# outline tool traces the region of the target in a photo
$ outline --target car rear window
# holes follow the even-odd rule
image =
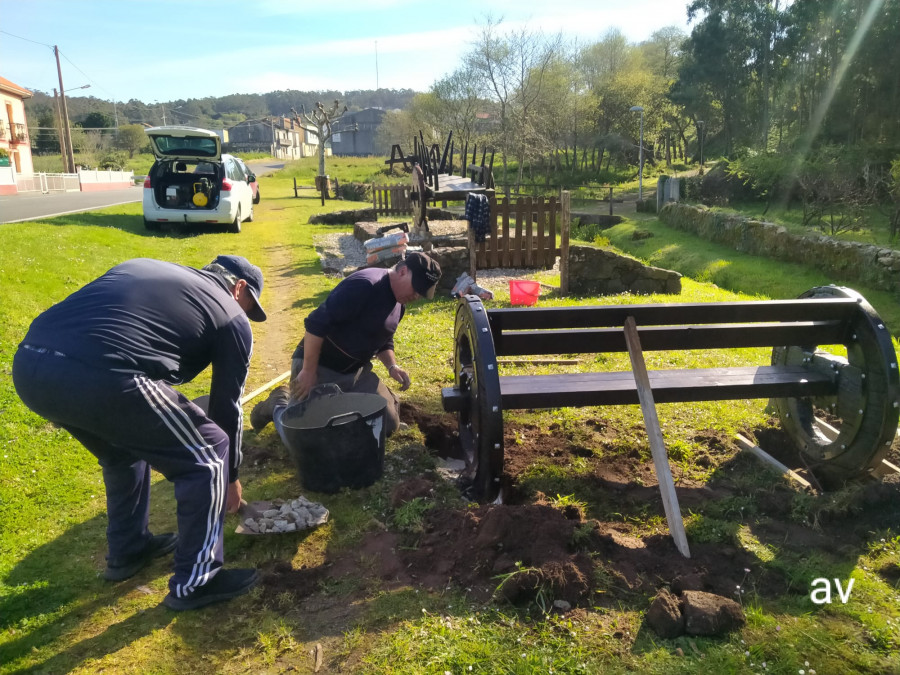
[[[160,136],[156,136],[156,145],[160,153],[164,155],[182,156],[213,157],[217,156],[217,146],[216,139],[212,138],[188,137]]]

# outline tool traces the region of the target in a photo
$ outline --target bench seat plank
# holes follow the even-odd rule
[[[649,371],[649,377],[655,403],[714,400],[795,397],[833,395],[838,392],[835,378],[800,366],[760,366],[747,367]],[[637,389],[632,371],[623,372],[575,373],[549,375],[499,376],[503,409],[550,408],[569,406],[639,404]],[[465,397],[452,386],[441,390],[444,409],[451,412],[462,409],[466,404]]]
[[[468,177],[445,174],[438,174],[438,188],[436,191],[432,189],[429,198],[435,200],[442,200],[465,199],[466,195],[470,193],[478,193],[493,194],[494,190],[472,181]]]

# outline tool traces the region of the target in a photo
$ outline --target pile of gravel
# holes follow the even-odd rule
[[[330,233],[315,236],[313,242],[326,275],[343,277],[366,265],[366,253],[364,245],[350,233]],[[536,273],[536,269],[510,268],[477,270],[476,280],[478,284],[496,294],[509,292],[509,281],[515,279],[533,279]],[[552,271],[559,272],[559,258],[557,257]],[[552,287],[542,285],[546,288]]]
[[[314,236],[313,242],[322,265],[325,275],[345,276],[359,268],[366,265],[366,252],[363,244],[350,233],[329,233],[321,235]]]

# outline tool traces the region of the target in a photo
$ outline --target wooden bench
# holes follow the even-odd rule
[[[460,437],[466,457],[470,494],[480,499],[493,500],[500,490],[504,459],[502,414],[504,410],[573,406],[645,404],[641,387],[658,403],[736,399],[772,399],[784,427],[821,481],[839,483],[879,465],[896,435],[900,405],[900,381],[891,336],[869,303],[851,289],[830,286],[815,288],[795,300],[678,304],[486,309],[477,296],[462,297],[455,313],[454,386],[442,389],[443,408],[458,415]],[[633,371],[518,375],[500,375],[497,356],[596,353],[601,352],[629,352]],[[643,350],[715,350],[742,347],[773,347],[770,365],[649,371],[642,384],[636,365],[643,365]],[[845,345],[847,356],[837,355],[818,347]],[[635,326],[630,340],[627,327],[630,321]]]

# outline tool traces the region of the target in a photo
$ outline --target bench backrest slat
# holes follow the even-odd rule
[[[817,298],[811,299],[709,303],[689,303],[658,305],[620,305],[581,307],[515,308],[490,309],[487,313],[494,336],[506,330],[623,327],[627,316],[633,316],[637,326],[664,325],[744,323],[750,322],[850,320],[860,308],[853,298]]]
[[[777,345],[809,345],[844,344],[847,338],[847,323],[834,321],[677,326],[637,326],[642,349],[646,351],[756,347],[771,347]],[[623,328],[601,328],[528,331],[507,331],[493,335],[497,356],[627,352]]]

